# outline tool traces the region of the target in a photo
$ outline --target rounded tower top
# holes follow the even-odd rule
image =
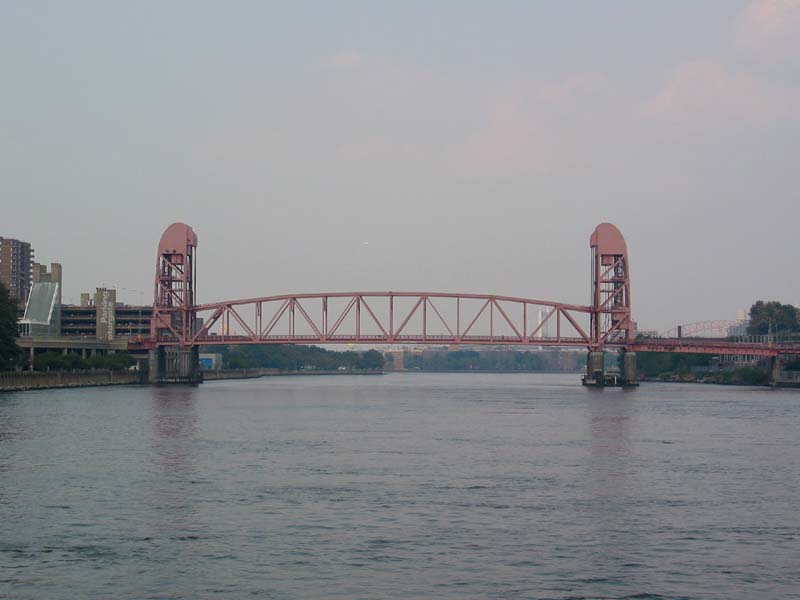
[[[601,223],[595,229],[590,238],[590,247],[598,249],[601,254],[612,255],[627,255],[627,247],[624,237],[616,226],[610,223]]]
[[[188,246],[197,247],[198,239],[192,228],[184,223],[177,222],[172,224],[165,230],[160,239],[159,246],[159,254],[183,254]]]

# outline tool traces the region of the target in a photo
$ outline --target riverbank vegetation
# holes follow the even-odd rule
[[[286,371],[313,370],[382,370],[384,366],[384,356],[374,349],[363,352],[346,351],[342,352],[331,351],[315,346],[273,345],[253,345],[251,346],[229,346],[221,351],[224,367],[230,369],[259,368],[271,368]],[[211,352],[220,352],[216,349],[210,349]]]
[[[770,375],[767,369],[755,366],[745,366],[728,371],[722,371],[713,375],[714,382],[723,384],[740,385],[767,385],[770,379]]]
[[[38,355],[34,358],[34,369],[38,371],[67,371],[97,369],[119,371],[126,370],[135,364],[130,354],[120,352],[106,355],[98,355],[85,359],[81,355],[73,353],[63,354],[55,352],[46,352]]]
[[[12,368],[19,363],[21,356],[20,350],[16,343],[18,335],[17,320],[18,305],[16,300],[10,296],[9,289],[0,281],[0,369],[5,369]]]
[[[585,352],[574,352],[555,350],[548,350],[540,352],[504,350],[493,350],[477,351],[469,350],[447,351],[430,350],[420,353],[403,353],[403,369],[408,370],[433,371],[463,371],[522,372],[553,371],[576,372],[585,368],[586,359]]]
[[[768,369],[760,366],[750,365],[729,369],[713,370],[713,357],[709,355],[665,353],[655,352],[653,353],[637,353],[638,371],[640,378],[645,379],[668,381],[703,382],[736,385],[768,385],[770,375]]]
[[[637,369],[640,375],[649,378],[657,378],[662,376],[681,375],[687,375],[693,372],[706,371],[712,366],[712,355],[686,354],[659,352],[639,352],[637,356]]]

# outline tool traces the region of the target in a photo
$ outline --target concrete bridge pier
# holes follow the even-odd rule
[[[637,361],[636,353],[631,351],[623,351],[622,370],[622,386],[625,387],[638,386]]]
[[[587,359],[587,371],[582,380],[584,386],[597,387],[633,387],[638,386],[637,368],[636,359],[636,353],[623,350],[623,354],[621,362],[621,369],[619,375],[615,373],[605,373],[604,365],[605,361],[604,351],[589,351]]]
[[[780,355],[777,355],[770,358],[770,369],[769,384],[774,387],[780,379],[782,364]]]
[[[605,379],[604,362],[604,352],[600,351],[589,351],[587,358],[587,372],[583,379],[583,385],[590,386],[602,387],[606,385]]]
[[[199,347],[193,347],[188,348],[168,346],[163,346],[150,350],[148,354],[148,382],[153,383],[202,383],[202,374],[199,367]]]
[[[148,382],[152,384],[159,382],[160,375],[163,370],[163,348],[157,347],[148,351]]]

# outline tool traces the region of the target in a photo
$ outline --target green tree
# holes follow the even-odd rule
[[[43,371],[52,370],[82,370],[88,367],[87,362],[79,354],[73,353],[63,354],[51,351],[37,355],[34,360],[34,369]]]
[[[127,369],[136,362],[130,354],[121,352],[111,354],[103,355],[96,355],[83,362],[86,367],[96,369],[105,369],[119,371]]]
[[[637,353],[637,370],[641,375],[649,377],[655,377],[677,373],[688,373],[695,367],[708,367],[711,365],[712,355],[683,354],[660,352]],[[620,369],[621,367],[622,353],[620,353]]]
[[[479,359],[479,353],[474,351],[468,351],[461,350],[457,351],[448,352],[446,356],[446,370],[474,370],[477,366]]]
[[[21,356],[21,352],[15,340],[18,336],[17,321],[17,317],[18,305],[16,299],[11,297],[7,288],[0,282],[0,369],[8,368],[18,363]]]
[[[406,370],[421,370],[423,367],[422,355],[419,353],[414,353],[406,351],[404,354],[404,366]]]
[[[87,364],[85,359],[83,359],[81,355],[74,353],[67,353],[66,355],[62,355],[62,369],[69,370],[81,370],[87,368]]]
[[[723,383],[739,385],[766,385],[769,381],[769,372],[765,369],[754,366],[745,366],[729,372],[725,372],[720,375]]]
[[[358,368],[369,370],[379,370],[384,368],[384,359],[383,354],[373,349],[365,352],[359,357],[358,364]]]
[[[763,335],[771,333],[776,334],[796,331],[800,329],[800,310],[789,304],[785,304],[775,301],[766,301],[759,300],[750,307],[750,322],[748,326],[748,333],[752,335]]]
[[[60,355],[52,351],[48,351],[43,353],[35,355],[33,363],[35,370],[44,371],[52,369],[55,369],[60,360]]]
[[[376,351],[361,353],[349,350],[343,352],[331,351],[315,346],[271,345],[254,345],[252,346],[232,346],[211,350],[223,354],[223,362],[226,368],[272,368],[284,371],[293,371],[302,369],[335,370],[341,367],[348,369],[382,369],[384,365],[383,355]]]

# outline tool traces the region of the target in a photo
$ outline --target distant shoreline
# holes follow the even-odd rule
[[[386,374],[384,371],[352,370],[343,371],[335,370],[308,370],[286,371],[275,369],[266,369],[249,369],[221,370],[215,371],[211,370],[203,371],[203,381],[217,381],[243,379],[255,379],[263,377],[304,376],[353,376],[374,376]]]
[[[573,371],[549,370],[438,370],[426,369],[424,370],[407,370],[387,371],[387,373],[408,373],[412,374],[431,373],[482,374],[533,374],[537,373],[550,374],[561,374],[582,375],[585,370]]]

